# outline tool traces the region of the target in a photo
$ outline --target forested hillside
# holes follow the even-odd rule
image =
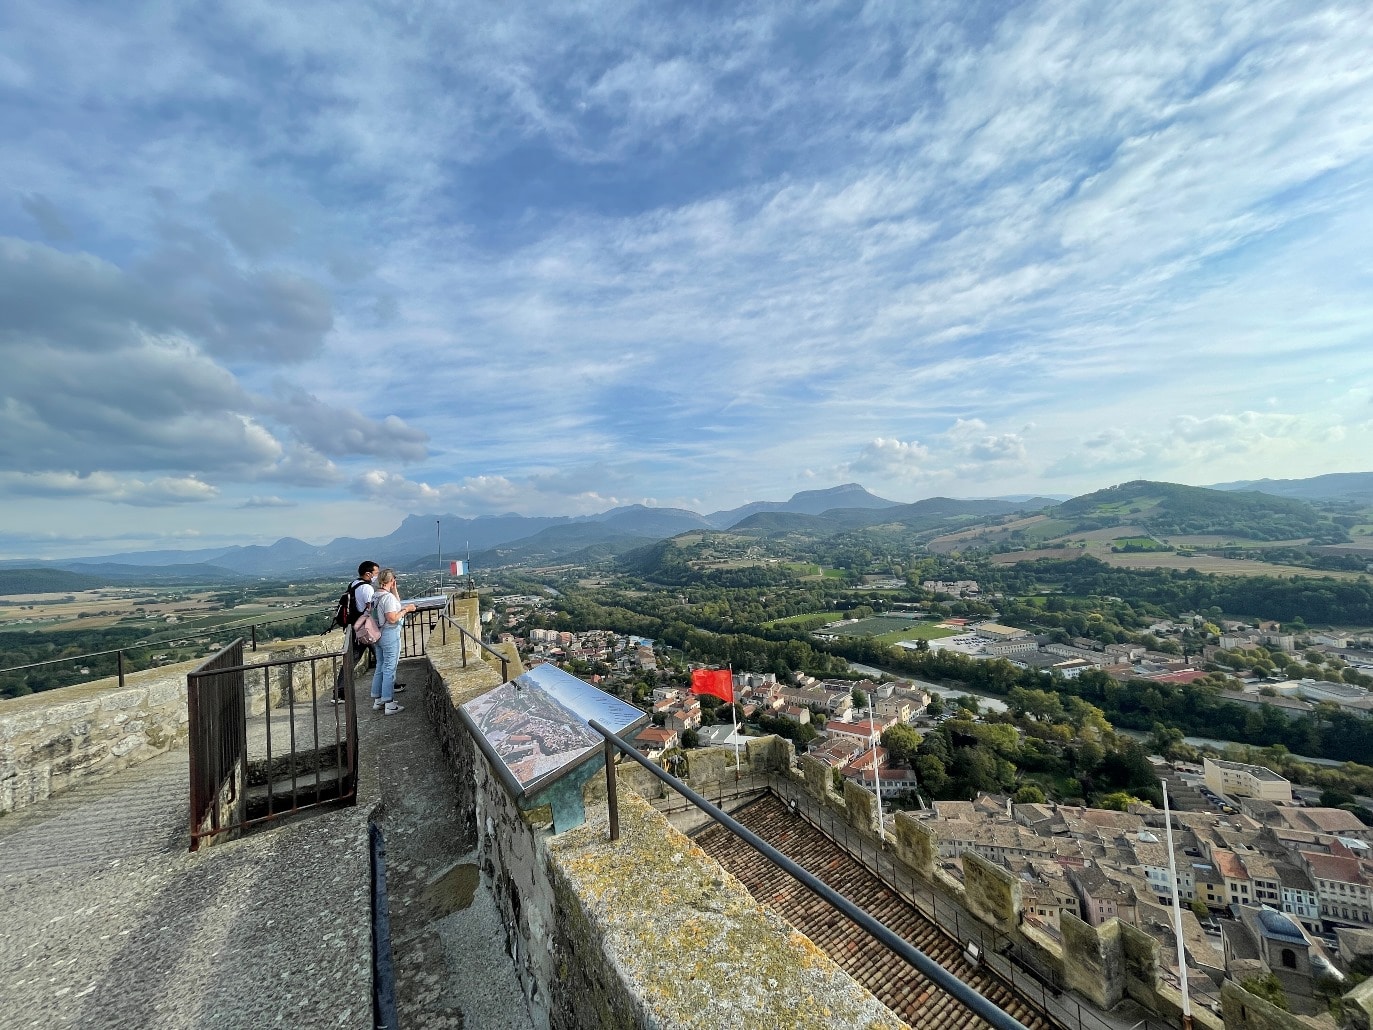
[[[0,596],[46,593],[66,593],[98,588],[109,584],[108,579],[54,569],[34,568],[16,568],[12,569],[0,569]]]
[[[1276,497],[1256,492],[1230,492],[1159,482],[1135,481],[1074,498],[1052,511],[1055,517],[1073,521],[1078,529],[1104,528],[1124,524],[1141,525],[1160,535],[1225,534],[1256,540],[1280,540],[1310,537],[1317,543],[1332,543],[1348,541],[1347,531],[1325,514],[1303,500]]]

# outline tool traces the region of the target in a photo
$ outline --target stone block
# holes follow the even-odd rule
[[[843,797],[847,823],[862,833],[875,835],[878,830],[878,808],[876,795],[847,779],[843,784]]]
[[[734,775],[733,754],[720,749],[710,749],[692,750],[688,755],[689,783],[697,792],[704,792],[708,787],[723,782],[727,777],[732,779]]]
[[[1020,923],[1021,889],[1019,878],[1003,867],[995,864],[970,851],[965,851],[962,856],[965,902],[972,913],[983,921],[1003,932],[1012,931]]]
[[[79,701],[57,704],[46,710],[46,724],[55,725],[72,722],[86,722],[100,709],[101,703],[99,699],[88,699]]]
[[[818,800],[825,800],[833,794],[831,768],[824,763],[808,754],[800,756],[799,763],[800,769],[805,781],[807,792]]]
[[[177,680],[150,685],[147,689],[146,700],[145,704],[152,707],[175,704],[184,708],[186,702],[186,687],[184,678]]]
[[[744,746],[747,768],[756,773],[782,773],[791,769],[795,760],[795,750],[791,742],[779,736],[774,735],[760,738],[750,738]]]
[[[1101,1009],[1111,1009],[1122,1000],[1126,991],[1120,942],[1120,921],[1112,917],[1100,927],[1095,927],[1065,911],[1060,918],[1065,984],[1069,989],[1079,991]]]
[[[915,873],[927,878],[933,877],[938,851],[937,843],[930,829],[922,822],[909,813],[903,811],[897,813],[895,819],[896,856]]]
[[[1281,1009],[1247,991],[1232,979],[1226,979],[1222,984],[1221,996],[1225,1030],[1310,1030],[1312,1024],[1303,1018]]]
[[[119,712],[138,707],[145,701],[146,691],[138,688],[127,688],[123,690],[115,690],[105,694],[100,699],[100,706],[102,711]]]
[[[1122,922],[1120,926],[1123,971],[1126,994],[1152,1009],[1158,1009],[1157,992],[1159,977],[1159,946],[1156,939],[1136,926]]]
[[[111,747],[110,751],[113,756],[122,758],[147,743],[145,737],[135,734],[131,734],[122,738]]]
[[[1353,987],[1342,999],[1345,1022],[1349,1030],[1373,1030],[1373,977],[1369,977]]]

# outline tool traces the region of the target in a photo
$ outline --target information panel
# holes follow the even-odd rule
[[[524,796],[533,793],[591,756],[603,746],[603,738],[587,724],[593,719],[620,736],[648,722],[647,714],[551,664],[541,664],[461,707],[489,754],[501,763]]]

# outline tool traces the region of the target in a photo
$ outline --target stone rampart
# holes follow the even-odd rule
[[[83,781],[106,777],[186,743],[188,731],[187,676],[204,661],[198,660],[127,674],[122,688],[116,676],[0,701],[0,815],[41,802]],[[291,693],[300,701],[313,689],[326,694],[333,682],[311,681],[307,671],[279,669],[247,678],[245,684],[251,715],[263,712],[269,690],[274,705]],[[258,662],[327,651],[339,645],[341,639],[312,637],[273,645],[245,655],[245,661]]]
[[[114,677],[11,699],[0,703],[0,813],[14,811],[40,802],[84,779],[101,778],[185,743],[187,731],[186,674],[199,663],[185,663],[128,675],[123,689]]]
[[[579,825],[558,834],[548,805],[524,811],[490,767],[457,714],[457,706],[497,686],[500,675],[474,662],[464,666],[455,646],[431,649],[426,703],[460,783],[459,811],[470,811],[467,826],[506,927],[510,951],[537,1026],[551,1028],[764,1026],[834,1028],[904,1026],[883,1006],[805,938],[759,906],[738,882],[674,828],[631,788],[653,789],[654,780],[629,762],[621,762],[619,840],[609,841],[603,773],[590,776],[582,789],[585,818]],[[785,747],[769,741],[749,745],[746,761],[752,770],[774,769]],[[707,761],[700,773],[725,773]],[[733,753],[726,764],[733,777]]]

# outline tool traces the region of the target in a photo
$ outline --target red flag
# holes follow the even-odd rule
[[[732,675],[730,669],[719,669],[713,670],[697,669],[692,671],[692,683],[691,690],[693,694],[709,694],[717,697],[726,702],[733,702]]]

